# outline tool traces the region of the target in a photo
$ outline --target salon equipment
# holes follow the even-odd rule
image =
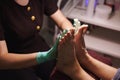
[[[86,16],[88,17],[92,17],[94,13],[95,6],[95,2],[97,1],[94,0],[89,0],[88,7],[87,6]]]
[[[85,11],[86,16],[88,17],[92,17],[94,13],[95,6],[97,5],[97,0],[79,0],[79,3],[76,5],[75,6],[80,9]]]
[[[112,8],[110,6],[104,5],[97,5],[95,11],[95,17],[94,15],[95,18],[106,19],[104,20],[108,19],[112,11]]]

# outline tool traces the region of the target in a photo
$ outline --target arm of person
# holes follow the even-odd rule
[[[8,53],[7,46],[5,40],[1,41],[0,42],[0,69],[16,69],[29,67],[33,65],[36,65],[37,64],[36,59],[36,55],[37,53],[26,54],[22,54]]]
[[[56,58],[56,50],[58,49],[56,49],[58,45],[59,41],[61,38],[62,37],[67,33],[67,30],[63,30],[63,31],[56,41],[56,42],[50,50],[41,52],[32,53],[22,54],[8,53],[7,46],[5,40],[1,41],[0,42],[0,69],[8,69],[8,68],[10,69],[23,68],[32,66],[38,64],[43,63],[43,62],[51,60]]]
[[[92,57],[87,53],[86,55],[85,53],[85,57],[83,62],[82,60],[82,64],[88,69],[92,72],[96,74],[98,76],[104,80],[112,80],[116,73],[117,73],[117,69],[113,67],[103,63],[97,60]]]
[[[71,23],[62,13],[59,9],[55,12],[55,13],[50,16],[53,20],[54,22],[55,20],[55,23],[59,26],[57,27],[61,27],[59,28],[63,30],[65,29],[69,30],[70,29],[74,29],[73,25]]]
[[[45,54],[43,54],[44,52],[41,53],[40,51],[38,55],[38,53],[22,54],[18,54],[12,53],[9,54],[7,49],[6,42],[4,41],[0,41],[0,69],[10,69],[23,68],[38,64],[39,62],[40,64],[42,60],[42,62],[46,60],[43,59],[46,59]],[[65,18],[59,9],[55,12],[55,13],[50,16],[56,23],[59,27],[60,25],[60,28],[64,30],[65,29],[69,29],[73,28],[72,24],[66,19],[68,18]],[[46,52],[45,52],[46,54],[48,53]]]

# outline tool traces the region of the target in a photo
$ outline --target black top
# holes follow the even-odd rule
[[[29,4],[26,6],[21,6],[18,4],[13,0],[7,0],[10,2],[6,3],[0,4],[0,40],[5,40],[7,44],[8,50],[9,52],[16,53],[29,53],[41,51],[48,50],[47,44],[46,43],[43,38],[39,35],[40,27],[42,27],[43,19],[43,15],[45,14],[49,16],[56,12],[58,8],[56,4],[56,0],[30,0]],[[31,19],[32,15],[34,17]]]

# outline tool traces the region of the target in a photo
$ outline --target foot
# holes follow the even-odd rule
[[[83,35],[87,29],[88,26],[86,25],[82,25],[78,30],[74,36],[75,47],[76,51],[77,58],[79,62],[84,61],[85,54],[88,54],[86,52],[87,50],[86,49],[84,40]]]
[[[76,54],[75,48],[75,44],[73,40],[73,37],[74,35],[70,33],[67,33],[65,37],[64,35],[64,38],[62,38],[59,44],[58,49],[58,56],[57,60],[58,60],[56,65],[57,71],[58,69],[61,73],[62,72],[68,76],[73,80],[94,80],[92,77],[83,70],[78,61],[75,52]]]
[[[58,47],[58,52],[57,65],[56,66],[58,70],[64,73],[69,76],[70,76],[74,73],[77,72],[78,69],[76,68],[80,67],[80,66],[77,60],[75,52],[75,46],[73,40],[73,36],[75,35],[70,32],[68,32],[61,40]]]

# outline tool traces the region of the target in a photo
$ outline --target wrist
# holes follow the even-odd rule
[[[47,59],[47,52],[38,52],[36,56],[36,60],[38,64],[45,62]]]
[[[81,64],[85,65],[91,62],[92,58],[88,53],[87,54],[86,53],[81,61]]]

